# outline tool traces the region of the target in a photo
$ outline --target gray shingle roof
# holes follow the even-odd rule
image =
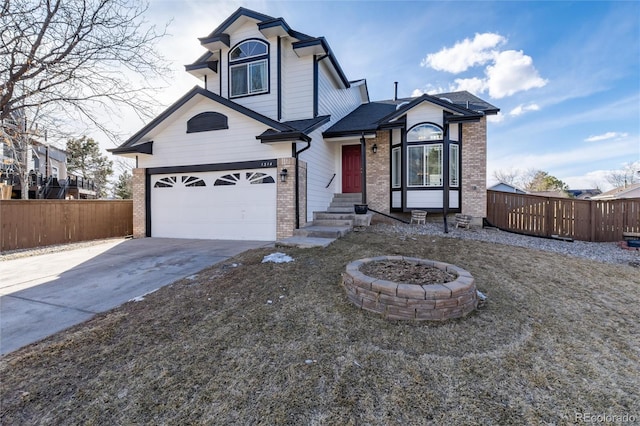
[[[390,100],[376,101],[361,105],[349,114],[337,122],[322,134],[326,137],[335,137],[356,135],[374,132],[379,128],[385,118],[392,116],[395,112],[402,113],[398,106],[403,105],[401,108],[412,108],[411,104],[420,101],[420,97],[416,98],[401,98],[394,100]],[[439,101],[449,101],[455,106],[454,110],[464,111],[467,108],[469,115],[477,115],[473,112],[480,112],[486,115],[496,114],[500,109],[479,98],[466,91],[462,91],[456,92],[422,96],[427,100],[430,98],[439,98],[435,102],[443,103]]]

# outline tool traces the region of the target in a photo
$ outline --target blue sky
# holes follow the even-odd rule
[[[159,25],[171,21],[167,30],[171,35],[158,46],[175,71],[170,87],[159,98],[166,107],[199,82],[184,71],[184,65],[192,62],[205,51],[196,39],[208,34],[240,6],[285,19],[292,28],[310,35],[326,37],[349,80],[366,78],[372,101],[393,97],[393,81],[399,81],[399,97],[465,89],[499,107],[502,114],[491,119],[488,128],[488,173],[490,181],[494,170],[525,169],[533,168],[544,170],[566,182],[571,188],[610,187],[604,177],[608,170],[620,169],[625,162],[640,162],[640,3],[635,1],[591,2],[539,1],[535,2],[479,1],[467,2],[403,1],[198,1],[152,0],[147,19]],[[132,132],[140,128],[143,123],[132,123]]]

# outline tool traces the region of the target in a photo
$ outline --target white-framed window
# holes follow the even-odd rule
[[[459,187],[459,166],[460,162],[459,153],[459,144],[451,144],[449,147],[449,187]]]
[[[392,188],[401,188],[401,147],[396,147],[392,149],[391,167],[392,183]]]
[[[443,167],[443,157],[442,155],[443,145],[440,143],[437,144],[419,145],[408,146],[407,183],[409,187],[431,187],[443,185],[442,175]]]
[[[268,78],[268,65],[269,51],[267,43],[259,40],[248,40],[241,43],[232,49],[229,54],[229,75],[230,97],[237,97],[265,93],[269,91]]]
[[[428,123],[422,123],[424,124],[419,124],[410,129],[407,133],[407,141],[412,142],[416,142],[442,140],[443,138],[443,130],[438,126],[434,124]]]

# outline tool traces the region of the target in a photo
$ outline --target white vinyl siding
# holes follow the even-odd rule
[[[401,191],[393,191],[392,194],[392,208],[401,208],[402,206],[401,202],[402,198],[402,194]]]
[[[333,198],[334,193],[341,193],[342,186],[340,173],[341,161],[341,144],[334,142],[325,142],[322,137],[322,131],[329,127],[359,106],[362,101],[360,89],[356,87],[345,89],[339,89],[328,75],[328,71],[322,61],[318,68],[318,95],[319,99],[318,110],[319,115],[331,115],[330,122],[313,132],[312,137],[311,148],[301,155],[301,159],[307,162],[308,166],[307,185],[307,220],[312,220],[313,211],[325,211]],[[335,173],[336,175],[331,184],[326,188]],[[355,143],[359,144],[359,140],[355,139]]]
[[[176,113],[168,125],[150,135],[148,140],[153,140],[153,156],[139,155],[139,167],[154,167],[205,164],[245,161],[291,157],[290,145],[281,143],[269,144],[264,144],[255,138],[267,129],[267,126],[213,101],[200,97],[201,100],[186,108],[181,114]],[[186,134],[186,122],[192,117],[200,113],[209,111],[215,111],[228,116],[229,129]]]
[[[340,88],[329,74],[329,70],[325,64],[326,59],[320,62],[318,69],[318,115],[331,115],[331,120],[333,124],[345,116],[359,106],[362,102],[362,100],[359,88],[353,86],[348,89]]]
[[[428,122],[438,124],[436,125],[442,126],[443,115],[442,108],[433,105],[425,102],[411,109],[407,114],[407,129],[409,129],[415,125],[420,123],[424,123]]]
[[[413,208],[430,208],[439,209],[443,207],[443,198],[444,192],[441,190],[407,190],[407,203],[406,207],[410,209]],[[449,192],[449,208],[459,208],[459,191],[453,190]]]
[[[290,42],[286,40],[281,40],[282,58],[282,116],[285,121],[311,118],[313,115],[313,56],[298,57],[293,50]]]

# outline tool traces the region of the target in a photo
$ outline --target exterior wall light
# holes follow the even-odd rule
[[[288,174],[288,170],[283,168],[279,174],[281,182],[286,182]]]
[[[378,150],[377,144],[374,143],[372,147],[372,151],[374,154],[377,153],[377,148]]]

